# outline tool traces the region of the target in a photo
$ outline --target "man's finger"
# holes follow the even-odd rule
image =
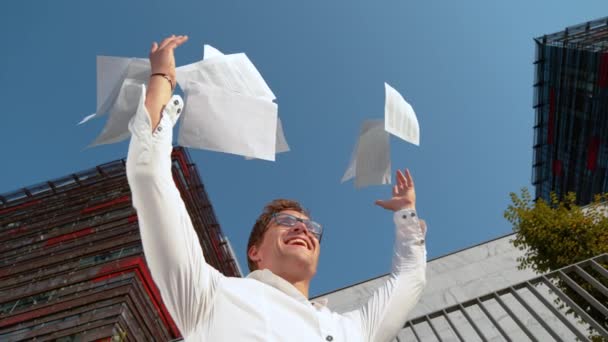
[[[386,209],[385,202],[385,201],[380,200],[376,200],[375,203],[377,205],[385,209]]]
[[[174,49],[186,42],[188,38],[187,36],[181,36],[179,37],[168,44],[166,48],[170,49]]]
[[[402,170],[397,170],[397,174],[396,176],[398,184],[398,185],[403,186],[407,186],[407,183],[406,178],[401,171]]]
[[[406,169],[405,172],[405,177],[407,181],[409,187],[414,187],[414,182],[410,172],[409,169]]]
[[[168,50],[172,50],[184,43],[188,38],[186,37],[188,36],[178,36],[176,37],[175,37],[166,44],[165,45],[163,48]]]
[[[393,194],[392,192],[393,197],[397,196],[399,193],[399,187],[398,185],[394,185],[393,188]]]
[[[158,50],[158,46],[157,42],[153,42],[151,47],[150,54],[154,53],[155,52]]]
[[[186,35],[181,35],[183,36],[179,36],[177,40],[178,42],[178,46],[182,44],[188,40],[190,38]]]
[[[165,47],[175,39],[175,35],[173,35],[171,36],[166,38],[160,43],[159,48],[159,49],[163,49]]]

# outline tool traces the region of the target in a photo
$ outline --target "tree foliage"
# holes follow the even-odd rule
[[[520,196],[514,193],[510,194],[512,202],[504,213],[505,218],[512,223],[516,236],[513,242],[514,246],[523,251],[525,255],[518,259],[520,269],[531,268],[537,272],[544,273],[608,252],[608,207],[605,203],[608,199],[608,194],[598,195],[592,203],[584,207],[576,205],[576,194],[571,192],[560,201],[554,193],[551,194],[551,204],[541,199],[533,200],[528,190],[523,188]]]

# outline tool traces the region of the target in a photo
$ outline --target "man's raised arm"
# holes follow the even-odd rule
[[[175,64],[173,50],[188,39],[184,36],[173,36],[163,40],[160,44],[154,43],[150,53],[152,72],[147,90],[143,87],[137,111],[129,125],[132,136],[129,147],[127,162],[127,175],[132,194],[133,205],[137,211],[142,242],[146,261],[166,305],[184,337],[187,337],[207,314],[218,282],[222,276],[219,272],[206,264],[199,241],[184,203],[174,182],[171,169],[172,129],[177,119],[181,101],[171,96],[175,81]]]
[[[426,282],[426,255],[425,240],[426,227],[423,221],[419,220],[415,208],[416,199],[414,183],[409,170],[405,170],[405,174],[400,171],[396,174],[397,183],[393,188],[392,198],[384,201],[376,201],[377,205],[394,212],[394,220],[396,227],[396,237],[394,245],[392,270],[386,281],[361,308],[344,314],[360,324],[366,341],[388,341],[393,340],[405,323],[408,314],[419,300]]]
[[[151,125],[153,129],[157,127],[161,119],[164,107],[170,99],[173,91],[176,85],[174,49],[184,43],[189,38],[186,36],[177,36],[173,35],[165,39],[160,43],[153,42],[149,56],[151,67],[151,74],[146,96],[145,105],[151,120]]]

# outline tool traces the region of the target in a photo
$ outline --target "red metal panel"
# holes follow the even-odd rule
[[[553,174],[557,176],[561,176],[563,173],[562,174],[563,168],[563,164],[561,160],[554,160],[553,163],[552,167],[553,171]]]
[[[27,227],[26,226],[22,226],[22,227],[15,228],[10,230],[6,232],[6,234],[11,236],[16,235],[23,232],[27,231]]]
[[[70,233],[58,236],[50,239],[46,241],[45,246],[45,247],[49,247],[55,245],[64,241],[68,241],[71,240],[94,233],[95,229],[90,227],[88,228],[87,228]]]
[[[125,196],[106,202],[92,207],[86,208],[81,211],[81,214],[85,214],[88,213],[105,208],[121,203],[128,202],[132,201],[129,195],[125,195]]]
[[[599,149],[600,144],[600,140],[598,136],[594,136],[590,141],[588,145],[587,154],[587,161],[586,165],[588,169],[592,171],[596,169],[597,165],[597,160]]]
[[[598,85],[601,89],[608,86],[608,53],[602,53],[600,59],[598,74]]]
[[[137,222],[138,220],[137,214],[136,214],[129,216],[127,220],[128,224],[129,223]]]
[[[0,209],[0,215],[8,213],[18,209],[23,209],[30,206],[41,203],[41,200],[39,199],[35,199],[37,200],[32,200],[21,204],[16,206]]]

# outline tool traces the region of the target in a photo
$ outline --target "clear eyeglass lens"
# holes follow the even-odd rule
[[[295,226],[299,221],[303,222],[308,230],[320,240],[322,234],[322,230],[321,226],[317,223],[309,220],[302,220],[290,215],[286,214],[276,215],[275,218],[277,223],[290,228]]]
[[[285,216],[281,215],[282,216],[277,216],[277,222],[282,225],[289,227],[292,227],[296,225],[298,221],[293,217],[289,216]]]

